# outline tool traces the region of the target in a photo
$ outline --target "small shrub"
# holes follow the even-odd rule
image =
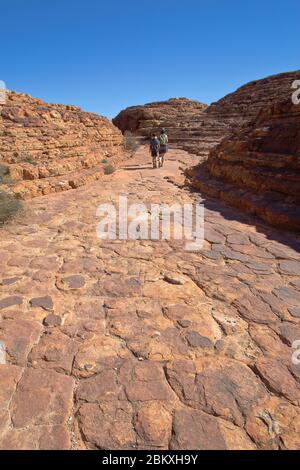
[[[104,171],[105,175],[107,175],[111,174],[115,172],[115,168],[112,165],[108,164],[104,167]]]
[[[31,156],[26,156],[25,161],[30,164],[35,166],[39,163]]]
[[[14,180],[11,178],[9,172],[9,168],[3,165],[0,165],[0,184],[10,185],[14,184]]]
[[[9,169],[3,165],[0,165],[0,183],[2,183],[6,176],[7,177],[9,174]]]
[[[103,159],[102,158],[101,163],[106,164],[108,163],[108,160],[107,159]]]
[[[22,204],[21,203],[16,197],[1,190],[0,191],[0,226],[2,225],[12,217],[22,208]]]
[[[137,137],[132,134],[133,133],[129,131],[125,131],[124,136],[124,149],[129,152],[133,153],[137,150],[140,145],[140,143]]]

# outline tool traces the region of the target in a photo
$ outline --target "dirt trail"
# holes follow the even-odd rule
[[[205,245],[200,252],[186,252],[183,241],[100,241],[96,235],[96,209],[99,204],[118,201],[119,195],[126,194],[131,202],[185,203],[202,200],[200,196],[182,188],[183,178],[179,162],[193,163],[193,157],[182,151],[172,150],[163,170],[152,170],[146,150],[142,147],[124,168],[96,183],[79,189],[35,199],[27,203],[26,214],[0,231],[0,316],[0,338],[5,344],[8,364],[0,366],[0,447],[22,449],[84,448],[121,449],[143,448],[202,449],[300,448],[300,366],[292,363],[292,342],[300,338],[300,266],[299,243],[293,235],[280,233],[216,201],[205,199]]]

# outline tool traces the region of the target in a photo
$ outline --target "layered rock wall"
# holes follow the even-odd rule
[[[5,104],[0,104],[0,165],[8,167],[11,181],[10,189],[21,198],[26,198],[50,193],[77,187],[101,177],[104,171],[104,166],[101,162],[105,160],[116,166],[124,154],[123,149],[123,137],[120,131],[107,119],[92,113],[83,112],[79,107],[49,104],[24,94],[8,92]]]
[[[300,105],[293,104],[291,98],[284,100],[275,101],[267,108],[261,111],[256,119],[244,126],[241,131],[236,133],[225,139],[216,147],[212,150],[206,163],[201,164],[187,172],[190,178],[191,184],[203,192],[222,199],[235,206],[257,215],[269,223],[285,228],[300,230]]]
[[[233,132],[239,130],[243,125],[253,120],[261,110],[266,108],[275,100],[285,99],[293,93],[291,87],[293,80],[300,79],[300,71],[274,75],[263,79],[250,82],[208,107],[200,103],[183,98],[149,104],[144,106],[137,106],[128,108],[122,111],[112,122],[124,132],[129,130],[140,136],[148,137],[152,131],[162,126],[166,127],[169,134],[171,143],[192,153],[199,155],[201,161],[205,160],[212,149]]]

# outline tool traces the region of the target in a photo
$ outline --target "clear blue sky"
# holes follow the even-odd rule
[[[246,82],[272,74],[299,68],[300,0],[127,0],[80,0],[0,0],[0,79],[4,80],[8,88],[53,102],[79,105],[85,110],[112,117],[124,107],[179,96],[184,96],[208,103],[217,100]]]

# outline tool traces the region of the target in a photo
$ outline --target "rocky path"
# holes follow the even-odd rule
[[[181,151],[171,151],[164,170],[152,170],[145,150],[141,149],[124,168],[96,183],[79,189],[35,199],[27,203],[25,214],[0,232],[0,316],[0,338],[6,346],[6,364],[0,365],[0,447],[6,449],[148,449],[211,449],[300,448],[300,366],[292,363],[293,341],[300,338],[300,266],[299,243],[295,236],[280,233],[254,221],[217,201],[205,199],[205,245],[200,252],[187,252],[182,241],[100,241],[96,235],[96,207],[103,202],[117,202],[119,194],[127,194],[132,202],[182,203],[200,200],[200,195],[191,193],[181,187],[183,180],[179,161],[192,162],[192,157]]]

